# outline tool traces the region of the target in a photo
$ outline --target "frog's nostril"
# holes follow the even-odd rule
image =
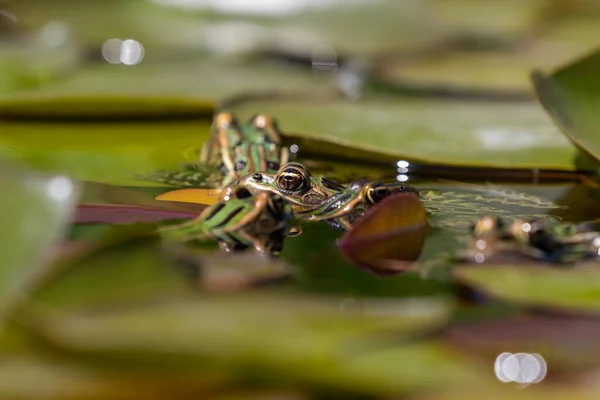
[[[256,173],[253,175],[253,179],[256,181],[259,181],[259,183],[262,179],[262,175],[260,173]]]

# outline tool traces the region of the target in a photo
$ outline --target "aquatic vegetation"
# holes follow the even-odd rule
[[[535,73],[531,87],[526,71],[535,66],[553,67],[593,46],[600,15],[592,2],[454,1],[298,2],[286,16],[231,14],[219,2],[219,9],[186,11],[189,2],[129,1],[92,2],[7,0],[0,11],[0,49],[10,49],[8,69],[0,67],[0,155],[10,160],[0,172],[3,261],[0,266],[0,397],[32,399],[319,399],[323,398],[408,399],[528,399],[598,398],[598,389],[590,383],[600,367],[593,338],[598,333],[600,221],[597,142],[598,54],[592,54],[554,72]],[[114,46],[134,42],[146,51],[131,62],[131,48]]]

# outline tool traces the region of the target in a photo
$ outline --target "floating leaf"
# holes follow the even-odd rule
[[[109,122],[113,120],[117,121],[180,120],[210,120],[215,110],[213,103],[192,98],[174,97],[157,97],[125,95],[110,95],[104,94],[88,95],[84,94],[78,95],[69,94],[47,95],[29,92],[0,99],[0,119],[49,122],[66,121],[92,122],[96,121]]]
[[[203,371],[207,365],[229,367],[229,370],[247,374],[252,371],[274,380],[302,384],[316,385],[368,394],[393,394],[431,385],[449,387],[465,385],[485,379],[469,364],[444,347],[431,342],[418,345],[391,345],[381,333],[393,333],[395,340],[439,327],[447,316],[448,309],[444,303],[436,300],[365,300],[356,313],[340,315],[340,299],[319,299],[286,295],[262,294],[212,297],[195,300],[157,303],[112,312],[83,316],[62,317],[46,315],[38,324],[31,318],[25,324],[36,331],[29,331],[49,345],[75,356],[81,361],[102,362],[116,369],[138,366],[145,370],[178,371]]]
[[[343,254],[358,265],[376,273],[385,271],[400,272],[405,269],[420,256],[425,241],[425,237],[428,227],[426,211],[418,197],[411,194],[396,194],[388,197],[373,207],[363,216],[355,221],[351,230],[344,235],[340,243],[340,248]]]
[[[490,295],[507,301],[530,306],[535,306],[568,311],[576,311],[595,314],[600,311],[600,270],[597,263],[592,262],[572,268],[559,268],[549,265],[489,265],[456,267],[453,271],[457,279]]]
[[[42,130],[38,123],[0,123],[0,153],[14,159],[21,160],[38,169],[66,173],[80,180],[122,185],[141,186],[159,185],[134,178],[139,174],[148,174],[161,169],[175,169],[180,168],[184,153],[189,146],[203,143],[208,138],[210,122],[206,122],[171,122],[167,125],[159,123],[147,123],[129,124],[125,123],[85,124],[70,123],[58,124],[46,124]]]
[[[77,213],[74,220],[75,223],[88,224],[93,223],[116,224],[142,223],[157,222],[165,220],[182,219],[191,219],[198,216],[200,212],[156,208],[133,206],[97,205],[79,205],[77,208]]]
[[[345,144],[404,160],[424,164],[432,163],[468,167],[491,167],[511,169],[531,168],[570,171],[575,169],[574,159],[577,151],[535,104],[508,104],[449,102],[417,99],[403,100],[381,98],[356,102],[287,102],[251,101],[232,109],[243,119],[258,110],[276,115],[283,131],[302,132],[307,138],[327,136],[341,140]]]
[[[220,392],[229,384],[229,374],[216,371],[193,375],[195,376],[143,372],[133,371],[116,373],[92,368],[88,366],[39,357],[3,356],[3,361],[0,367],[0,397],[27,400],[78,400],[82,399],[97,400],[136,400],[140,398],[156,400],[167,398],[174,399],[187,399],[191,397],[201,397]]]
[[[184,276],[171,265],[162,251],[159,243],[153,235],[156,229],[156,224],[121,225],[108,229],[101,229],[81,239],[85,245],[80,252],[57,261],[53,269],[60,271],[52,280],[45,283],[35,294],[35,298],[49,305],[67,308],[77,308],[115,306],[133,302],[150,297],[166,297],[189,291],[189,285]]]
[[[561,373],[584,372],[600,367],[600,353],[595,345],[600,329],[600,321],[590,318],[548,315],[523,315],[515,317],[503,318],[473,324],[465,324],[450,329],[444,336],[453,347],[458,348],[478,359],[492,365],[497,356],[505,352],[514,353],[536,353],[541,355],[550,368],[549,373],[554,374]],[[579,344],[574,347],[573,343]]]
[[[597,134],[598,120],[596,111],[600,103],[600,81],[596,73],[600,63],[600,52],[597,52],[558,70],[550,75],[545,75],[539,72],[533,74],[533,81],[540,101],[546,110],[563,130],[572,142],[584,152],[598,161],[600,160],[600,140]]]
[[[180,189],[178,190],[166,192],[156,197],[156,200],[176,202],[202,204],[210,206],[216,204],[219,200],[220,190],[204,189]]]
[[[47,272],[44,268],[47,268],[46,261],[51,253],[52,247],[61,237],[73,211],[78,193],[77,185],[67,177],[40,175],[3,162],[0,171],[0,183],[5,190],[0,199],[0,212],[2,221],[2,229],[0,229],[0,254],[2,254],[2,266],[0,270],[0,302],[3,306],[0,315],[14,302],[22,300]]]

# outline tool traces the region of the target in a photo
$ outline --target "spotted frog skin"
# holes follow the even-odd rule
[[[282,165],[288,161],[289,155],[287,148],[282,147],[280,131],[276,120],[267,114],[260,114],[253,116],[247,124],[241,126],[235,117],[231,113],[222,112],[215,116],[211,131],[211,137],[201,150],[200,163],[216,168],[224,175],[222,186],[226,186],[235,182],[241,177],[256,172],[276,173]]]
[[[344,186],[329,180],[323,177],[312,176],[304,165],[296,162],[291,162],[282,166],[276,174],[258,172],[242,177],[237,183],[246,188],[252,193],[256,193],[262,191],[267,191],[280,195],[286,200],[292,204],[292,208],[295,213],[308,211],[317,207],[327,199],[336,194],[342,192],[345,188]]]
[[[215,115],[211,129],[211,134],[209,139],[203,146],[200,153],[199,163],[192,163],[185,165],[180,171],[159,171],[147,176],[136,176],[136,178],[148,181],[158,182],[180,187],[201,187],[220,188],[236,183],[239,178],[256,172],[277,173],[280,167],[288,161],[289,153],[287,149],[281,145],[280,131],[276,120],[267,114],[257,114],[250,119],[247,124],[240,125],[238,121],[231,113],[222,112]]]
[[[472,242],[468,251],[469,258],[474,258],[477,262],[481,262],[492,253],[504,251],[515,251],[521,254],[538,260],[556,263],[568,263],[587,258],[599,258],[600,233],[590,224],[555,223],[538,219],[526,219],[516,218],[511,221],[496,217],[485,217],[476,221],[472,227]]]
[[[164,228],[159,232],[166,241],[189,242],[213,238],[217,240],[222,251],[228,252],[242,250],[251,247],[260,254],[271,254],[278,253],[281,248],[287,227],[287,222],[291,216],[291,207],[281,196],[270,192],[260,192],[253,195],[245,188],[235,185],[229,185],[223,189],[218,203],[206,209],[194,220],[178,225]]]
[[[345,190],[334,195],[323,202],[319,206],[307,213],[304,213],[306,220],[314,221],[327,220],[332,225],[344,230],[349,230],[356,219],[362,215],[372,206],[392,194],[401,193],[408,193],[420,196],[417,189],[409,185],[397,183],[386,184],[361,180],[353,181]]]

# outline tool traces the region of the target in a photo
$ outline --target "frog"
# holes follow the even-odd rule
[[[198,162],[185,165],[181,170],[172,172],[168,171],[160,171],[145,177],[138,176],[140,179],[159,182],[181,187],[216,187],[220,188],[236,183],[240,177],[256,172],[276,173],[282,165],[288,162],[289,156],[289,150],[281,144],[281,135],[277,120],[268,114],[255,114],[245,125],[240,125],[236,117],[227,112],[220,112],[214,116],[209,139],[201,148]]]
[[[349,230],[356,219],[361,216],[374,205],[378,203],[389,195],[399,193],[405,193],[420,196],[419,191],[415,188],[407,184],[397,183],[386,184],[364,180],[357,180],[350,183],[348,187],[342,191],[332,196],[313,209],[303,213],[305,215],[304,219],[311,221],[319,221],[324,220],[334,227],[343,230]]]
[[[257,253],[262,255],[267,254],[276,256],[281,249],[291,214],[291,206],[280,196],[275,193],[264,191],[253,194],[245,188],[237,185],[227,185],[222,191],[216,204],[205,209],[196,219],[178,225],[163,227],[159,232],[164,240],[168,242],[187,243],[211,238],[216,239],[222,252],[244,251],[251,246]]]
[[[276,174],[265,172],[256,172],[243,177],[238,180],[239,185],[245,187],[252,193],[263,191],[268,191],[280,195],[291,204],[294,214],[303,213],[311,210],[317,207],[330,197],[345,190],[345,186],[330,180],[324,177],[311,175],[307,168],[303,164],[296,162],[288,162],[279,169]]]
[[[277,121],[271,116],[267,114],[255,114],[242,128],[233,114],[222,112],[215,116],[213,124],[211,137],[202,148],[199,161],[204,164],[216,167],[224,176],[223,186],[233,183],[241,177],[258,171],[270,173],[275,173],[279,170],[280,166],[288,161],[289,153],[287,148],[281,146],[281,136]]]
[[[599,255],[600,243],[600,233],[593,229],[591,224],[583,223],[556,222],[534,218],[515,218],[509,222],[501,217],[487,217],[480,219],[474,223],[471,231],[472,239],[470,252],[479,263],[487,255],[501,251],[508,251],[515,252],[536,260],[559,264],[564,263],[570,263],[584,259],[591,258],[597,259]]]

